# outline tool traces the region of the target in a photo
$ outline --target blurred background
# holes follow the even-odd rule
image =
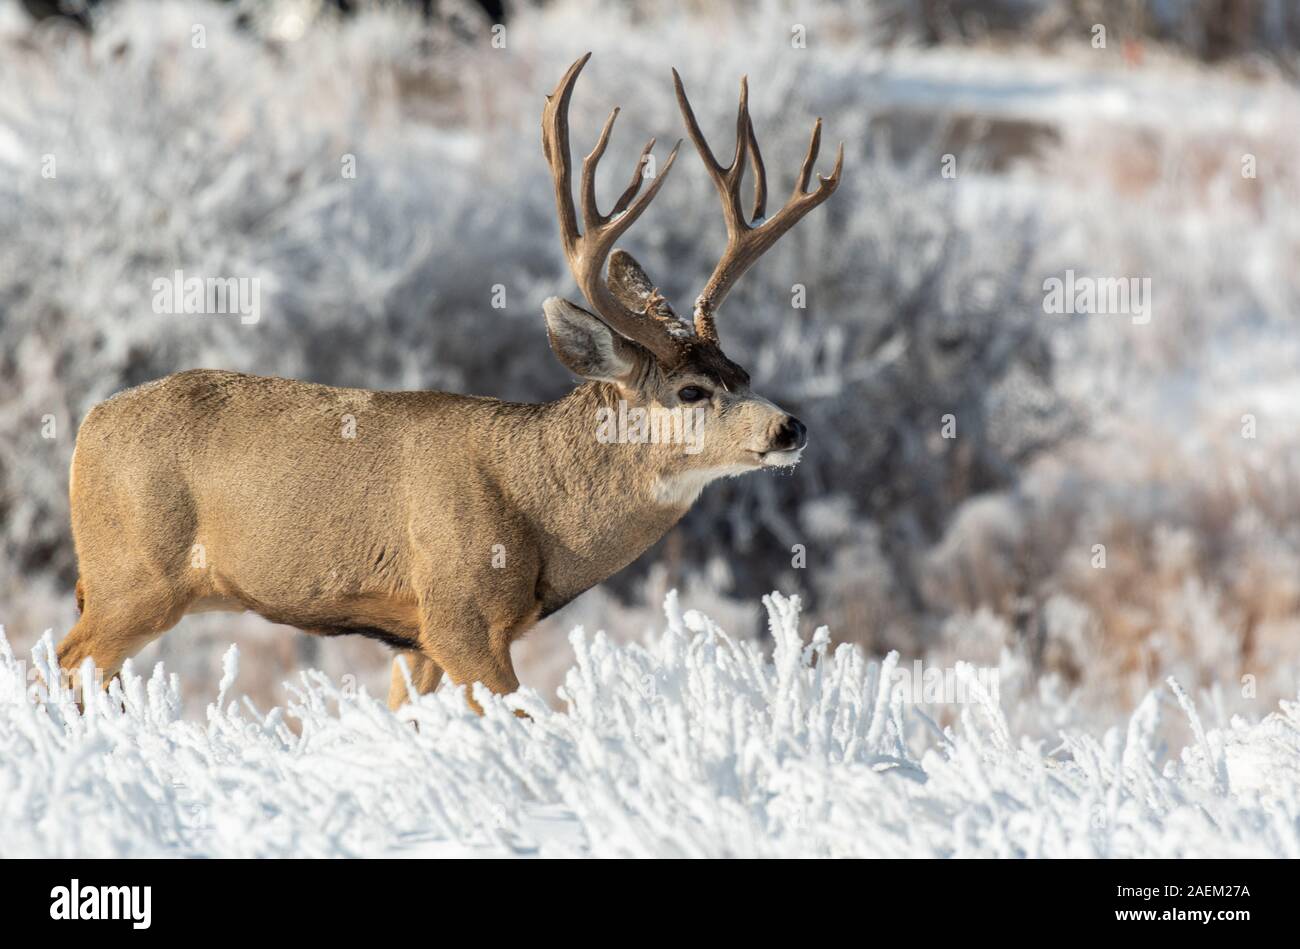
[[[20,652],[49,628],[57,641],[75,620],[66,476],[77,425],[91,406],[121,389],[182,369],[207,366],[370,388],[433,388],[533,401],[559,397],[573,382],[547,349],[539,304],[548,294],[576,295],[562,256],[538,125],[544,95],[578,54],[595,51],[572,100],[573,151],[585,154],[612,104],[624,107],[597,184],[608,207],[649,134],[665,143],[683,135],[668,68],[679,68],[715,150],[730,153],[738,77],[750,75],[751,107],[775,196],[790,188],[815,115],[846,152],[842,187],[745,276],[722,313],[728,353],[750,370],[757,388],[808,422],[812,446],[793,475],[758,474],[713,485],[679,527],[628,570],[549,619],[515,648],[522,682],[552,695],[571,659],[565,635],[576,624],[633,640],[656,627],[669,588],[738,636],[764,637],[759,596],[775,588],[802,596],[809,625],[827,623],[836,639],[939,663],[1016,664],[1026,689],[1069,694],[1071,708],[1118,717],[1165,675],[1205,691],[1222,714],[1265,710],[1300,682],[1300,221],[1297,217],[1300,8],[1285,0],[859,0],[855,2],[323,2],[72,2],[0,0],[0,622]],[[388,651],[364,639],[322,641],[244,615],[191,616],[137,659],[137,669],[165,659],[198,706],[214,697],[222,651],[241,644],[241,685],[262,705],[284,700],[280,683],[306,664],[385,692]],[[684,312],[723,248],[724,230],[711,184],[688,143],[672,179],[624,242]],[[154,313],[152,281],[176,271],[261,279],[261,321]],[[1151,322],[1115,315],[1045,313],[1043,281],[1065,274],[1151,278]]]

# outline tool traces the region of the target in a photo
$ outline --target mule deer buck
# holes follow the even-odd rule
[[[542,111],[542,144],[553,178],[563,247],[575,281],[594,313],[556,297],[543,303],[550,345],[563,365],[586,381],[552,404],[518,404],[448,393],[368,391],[208,370],[184,371],[118,394],[93,408],[80,428],[70,471],[71,512],[80,572],[76,591],[82,616],[57,649],[60,666],[73,674],[87,657],[106,675],[189,613],[213,610],[246,611],[319,635],[362,634],[391,645],[407,661],[410,684],[395,661],[389,705],[435,688],[444,672],[457,684],[480,682],[499,695],[517,690],[510,644],[538,621],[627,565],[669,530],[714,478],[797,464],[807,438],[803,424],[750,389],[749,376],[720,349],[715,314],[735,282],[777,239],[837,188],[843,163],[842,144],[832,173],[808,191],[821,136],[818,119],[790,200],[766,218],[766,180],[742,79],[733,160],[723,167],[706,143],[675,69],[672,76],[685,125],[721,197],[728,237],[725,251],[694,306],[693,325],[679,319],[633,258],[612,246],[653,200],[671,168],[681,141],[643,194],[641,166],[607,215],[597,209],[594,181],[618,111],[612,112],[580,171],[581,229],[572,191],[567,110],[587,53],[569,68]],[[670,440],[598,439],[598,421],[635,410],[694,411],[703,424],[691,451]],[[748,162],[755,180],[752,214],[745,216],[739,188]],[[344,417],[355,420],[355,436],[343,437]]]

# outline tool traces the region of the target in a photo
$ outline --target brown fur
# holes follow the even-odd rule
[[[117,395],[92,409],[79,430],[71,472],[72,519],[81,575],[76,589],[83,615],[58,648],[61,666],[73,671],[89,656],[106,675],[189,612],[242,609],[316,633],[380,631],[403,645],[417,691],[433,688],[444,670],[457,684],[480,681],[499,694],[517,689],[509,646],[534,623],[634,560],[678,520],[710,477],[762,466],[751,455],[769,444],[768,430],[782,412],[744,393],[718,393],[701,453],[688,455],[677,445],[603,444],[594,439],[597,409],[627,397],[639,404],[665,404],[682,384],[708,381],[689,366],[668,376],[646,355],[623,343],[633,355],[635,383],[588,382],[552,404],[531,405],[434,392],[373,392],[207,370],[181,372]],[[405,683],[395,670],[391,704],[405,699]],[[355,418],[355,438],[343,438],[345,415]]]

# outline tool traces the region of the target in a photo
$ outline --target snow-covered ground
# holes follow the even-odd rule
[[[1300,856],[1300,702],[1286,702],[1262,720],[1205,728],[1191,698],[1173,681],[1146,699],[1123,729],[1066,728],[1048,740],[1029,737],[1009,722],[1057,715],[1050,692],[1018,699],[1012,719],[990,691],[1000,691],[988,675],[961,663],[950,672],[952,725],[935,724],[935,706],[915,707],[895,655],[875,663],[850,644],[830,650],[827,629],[800,637],[798,600],[774,595],[765,599],[775,646],[770,656],[667,598],[667,628],[647,646],[614,644],[601,635],[572,634],[577,660],[563,687],[567,709],[558,712],[530,693],[488,702],[482,719],[469,714],[458,691],[445,688],[394,715],[369,694],[340,687],[319,674],[305,674],[288,706],[264,712],[238,697],[238,657],[228,653],[218,699],[203,721],[182,719],[177,682],[159,667],[148,679],[130,674],[80,715],[67,696],[41,704],[24,700],[28,671],[0,642],[0,856],[299,856],[495,854],[529,856]],[[1165,710],[1184,720],[1192,737],[1187,748],[1166,749],[1158,738]]]

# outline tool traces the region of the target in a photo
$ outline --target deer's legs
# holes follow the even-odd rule
[[[171,586],[155,582],[135,588],[128,594],[109,598],[102,592],[88,597],[84,607],[85,611],[73,628],[58,644],[57,655],[60,667],[72,674],[74,686],[79,687],[78,670],[86,658],[92,659],[106,684],[120,669],[124,661],[135,654],[175,625],[184,613],[186,602]]]
[[[462,650],[454,650],[449,657],[440,656],[440,662],[454,684],[471,686],[475,682],[481,682],[496,695],[506,695],[518,690],[519,683],[507,650],[503,656],[491,650]],[[467,695],[468,704],[478,714],[482,715],[483,709],[473,696],[471,688]]]
[[[407,651],[400,653],[400,657],[406,661],[410,676],[411,685],[417,695],[423,695],[435,690],[443,675],[443,668],[420,651]],[[408,701],[410,696],[406,681],[397,659],[394,659],[388,703],[390,710],[396,710]]]
[[[422,648],[447,674],[455,685],[470,685],[479,681],[495,694],[504,695],[517,691],[519,684],[510,656],[510,643],[536,619],[533,612],[525,621],[491,625],[470,620],[462,613],[453,625],[427,624],[421,633]],[[466,694],[469,705],[479,715],[483,710],[471,694]]]

